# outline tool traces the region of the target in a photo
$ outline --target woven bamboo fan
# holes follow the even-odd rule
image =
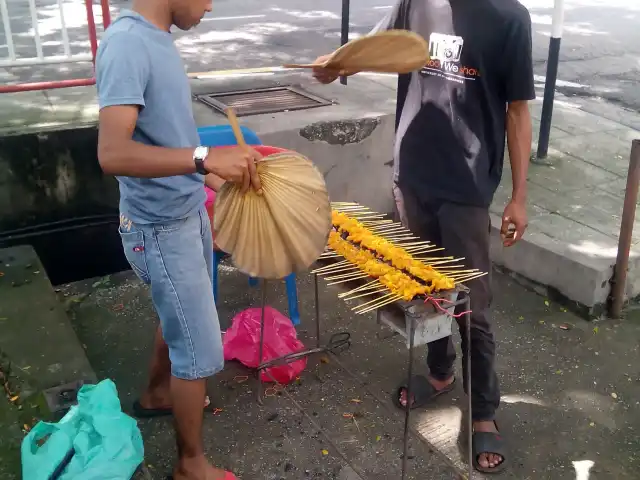
[[[243,272],[257,278],[275,279],[282,278],[293,272],[304,270],[314,263],[326,247],[331,224],[331,208],[324,178],[309,159],[294,152],[283,151],[263,158],[256,166],[262,185],[262,191],[260,195],[252,189],[243,194],[237,185],[227,182],[216,195],[214,224],[217,245],[224,251],[231,254],[233,263]]]
[[[342,72],[356,73],[365,71],[380,73],[397,73],[402,74],[411,72],[422,68],[429,61],[429,50],[427,42],[418,34],[405,30],[389,30],[356,39],[347,43],[338,49],[323,64],[288,64],[283,66],[287,68],[307,68],[322,67]]]

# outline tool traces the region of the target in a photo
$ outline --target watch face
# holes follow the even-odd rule
[[[208,148],[203,146],[199,146],[195,149],[194,153],[194,157],[198,159],[202,159],[202,160],[207,156],[208,152]]]

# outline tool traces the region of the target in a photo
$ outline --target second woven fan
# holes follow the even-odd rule
[[[352,73],[363,72],[390,73],[409,73],[419,69],[426,65],[429,59],[429,50],[427,42],[419,34],[405,30],[388,30],[356,39],[349,42],[338,49],[322,64],[288,64],[283,66],[287,68],[308,68],[321,67],[337,71],[344,71]]]
[[[331,208],[324,178],[309,159],[294,152],[284,151],[264,157],[256,164],[262,185],[262,191],[260,195],[252,189],[243,194],[237,185],[227,182],[216,195],[214,224],[217,245],[224,251],[231,254],[233,263],[243,272],[257,278],[277,279],[307,268],[318,258],[325,248],[331,226]]]

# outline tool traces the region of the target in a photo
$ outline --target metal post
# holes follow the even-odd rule
[[[543,104],[537,154],[537,159],[543,159],[547,157],[548,150],[553,108],[555,90],[558,70],[560,49],[564,18],[564,0],[555,0],[552,23],[552,32],[549,47]]]
[[[349,30],[350,8],[350,0],[342,0],[342,7],[341,30],[341,45],[346,44],[349,40]],[[341,85],[347,85],[347,77],[343,75],[340,79]]]
[[[622,216],[614,278],[611,295],[612,299],[610,313],[611,318],[620,318],[625,295],[625,288],[627,275],[629,255],[632,241],[632,236],[636,210],[640,177],[640,140],[634,140],[632,144]]]

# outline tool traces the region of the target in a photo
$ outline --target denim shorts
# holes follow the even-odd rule
[[[126,258],[139,278],[150,287],[153,304],[159,317],[164,339],[169,348],[172,375],[180,379],[191,380],[209,377],[223,369],[224,363],[221,333],[212,287],[213,249],[211,225],[204,206],[198,213],[183,219],[153,224],[135,224],[121,215],[119,230]]]

